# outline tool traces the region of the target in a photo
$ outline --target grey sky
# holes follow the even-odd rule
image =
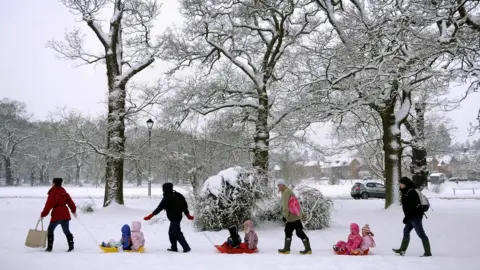
[[[3,82],[0,96],[18,100],[25,102],[29,111],[34,114],[36,119],[43,119],[56,108],[65,106],[79,110],[85,114],[94,116],[103,113],[106,109],[103,103],[106,96],[106,82],[104,66],[100,65],[75,68],[72,61],[56,59],[53,51],[45,47],[47,41],[53,38],[62,39],[66,30],[71,29],[75,26],[81,28],[90,37],[87,41],[88,46],[93,49],[99,49],[99,44],[82,22],[76,22],[74,18],[60,2],[55,0],[10,0],[4,1],[0,13],[0,34],[1,38],[0,47],[0,75]],[[467,140],[469,124],[475,120],[479,106],[477,94],[463,102],[460,109],[446,114],[458,129],[455,133],[456,139],[462,141]],[[175,0],[162,0],[163,4],[161,18],[158,23],[160,31],[167,25],[174,23],[178,24],[181,18],[177,10],[178,6]],[[163,63],[156,63],[154,68],[141,75],[141,81],[155,80],[161,72]],[[319,136],[325,132],[318,131]]]

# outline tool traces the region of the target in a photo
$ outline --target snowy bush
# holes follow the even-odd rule
[[[92,213],[94,212],[95,204],[92,198],[90,201],[86,201],[79,204],[78,208],[84,213]]]
[[[265,201],[260,208],[256,213],[256,220],[259,222],[264,222],[266,221],[278,223],[282,223],[282,211],[281,198],[277,197],[275,197]]]
[[[310,230],[314,230],[323,229],[329,227],[330,223],[331,213],[333,205],[333,201],[323,196],[323,194],[319,190],[311,187],[305,186],[300,186],[294,191],[298,198],[301,204],[303,217],[302,221],[306,229]]]
[[[198,230],[203,231],[207,230],[210,231],[225,229],[233,225],[239,226],[246,220],[252,218],[252,213],[255,207],[255,202],[261,196],[261,192],[253,174],[240,167],[232,167],[220,172],[215,176],[210,177],[204,182],[203,187],[195,197],[195,225]]]
[[[293,190],[301,204],[302,212],[302,221],[306,229],[311,230],[323,229],[329,227],[331,214],[333,203],[330,199],[324,197],[322,193],[317,189],[306,186],[299,186]],[[280,198],[275,198],[275,199],[267,201],[262,208],[258,211],[256,216],[258,221],[270,221],[278,223],[282,223],[282,207]]]

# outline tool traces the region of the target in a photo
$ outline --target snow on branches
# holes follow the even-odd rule
[[[196,215],[195,226],[199,231],[225,229],[233,225],[241,225],[246,220],[252,218],[252,210],[254,209],[256,200],[260,197],[262,193],[254,175],[240,167],[233,167],[222,171],[206,180],[199,194],[195,194],[195,213]]]

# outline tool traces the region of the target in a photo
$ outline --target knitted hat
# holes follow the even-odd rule
[[[371,233],[371,231],[369,225],[370,224],[365,224],[362,228],[362,234],[365,235],[369,233]]]
[[[63,182],[63,179],[61,178],[55,178],[54,177],[53,182],[56,186],[61,186]]]
[[[282,185],[286,186],[287,185],[285,180],[283,179],[279,179],[276,181],[276,185]]]

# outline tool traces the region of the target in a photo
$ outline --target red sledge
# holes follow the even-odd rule
[[[226,247],[222,245],[215,245],[216,249],[221,253],[232,254],[250,254],[257,253],[258,251],[258,249],[251,250],[247,249],[239,248],[232,248]]]
[[[363,252],[359,251],[360,250],[355,250],[353,251],[349,254],[348,255],[346,251],[333,251],[338,255],[344,255],[357,256],[361,256],[368,255],[369,253],[369,249],[368,249]]]

